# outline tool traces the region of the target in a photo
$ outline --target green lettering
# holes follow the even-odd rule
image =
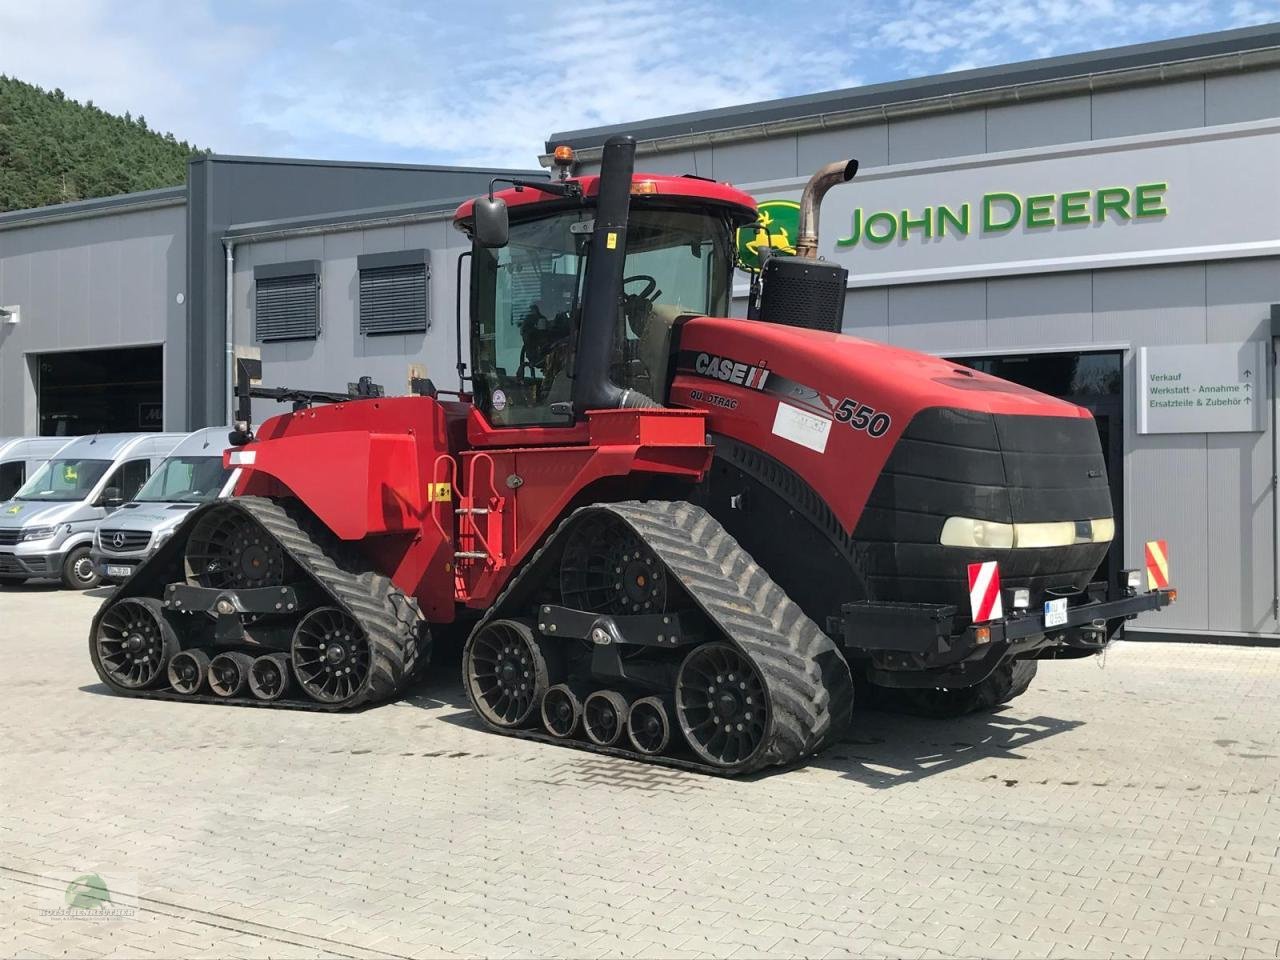
[[[1135,212],[1137,217],[1147,217],[1164,216],[1169,212],[1163,205],[1163,193],[1168,187],[1167,183],[1151,183],[1138,185],[1135,189]]]
[[[970,229],[970,204],[966,202],[961,207],[960,216],[956,215],[949,207],[942,205],[936,208],[936,230],[939,237],[946,236],[948,221],[952,224],[958,236],[967,236]]]
[[[910,230],[915,229],[922,229],[925,240],[932,237],[932,221],[930,208],[926,208],[920,219],[912,220],[908,209],[902,211],[900,220],[902,239],[906,240],[910,238]]]
[[[1053,226],[1055,222],[1053,214],[1054,195],[1038,195],[1028,197],[1025,202],[1026,218],[1026,226],[1033,227]]]
[[[874,244],[881,245],[888,243],[893,240],[897,233],[898,225],[896,217],[892,213],[881,211],[867,217],[865,222],[864,233],[867,240]],[[888,225],[888,231],[878,234],[874,230],[876,223],[884,223]]]
[[[1091,219],[1088,208],[1089,191],[1073,191],[1061,193],[1059,208],[1059,222],[1063,224],[1086,223]]]
[[[1132,218],[1128,208],[1131,198],[1130,190],[1123,187],[1099,189],[1096,194],[1095,213],[1096,219],[1101,221],[1106,220],[1107,211],[1115,212],[1121,220],[1128,220]]]
[[[1017,224],[1021,218],[1022,206],[1021,200],[1016,194],[998,192],[984,195],[983,200],[983,231],[1007,231]],[[994,218],[996,204],[1008,205],[1009,213],[1007,220],[997,222]]]
[[[844,238],[838,238],[835,243],[839,246],[852,246],[857,244],[861,238],[863,226],[863,209],[859,207],[854,209],[852,216],[851,235]]]

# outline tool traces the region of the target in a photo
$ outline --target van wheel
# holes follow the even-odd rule
[[[90,548],[87,544],[76,548],[69,552],[63,562],[61,579],[64,586],[72,589],[81,590],[91,589],[99,585],[100,580],[90,556]]]

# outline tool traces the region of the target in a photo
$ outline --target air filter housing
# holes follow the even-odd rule
[[[824,260],[778,256],[771,256],[765,262],[762,269],[762,291],[759,314],[760,319],[767,322],[839,333],[842,329],[843,311],[846,291],[847,271],[844,267]]]

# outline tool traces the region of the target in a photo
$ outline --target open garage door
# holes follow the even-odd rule
[[[163,346],[152,346],[49,353],[37,355],[34,361],[41,435],[52,436],[161,430],[163,423],[162,391],[163,369]]]

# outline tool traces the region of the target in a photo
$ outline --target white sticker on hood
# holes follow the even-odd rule
[[[779,402],[772,430],[773,434],[820,453],[825,453],[832,420],[811,414],[783,402]]]

